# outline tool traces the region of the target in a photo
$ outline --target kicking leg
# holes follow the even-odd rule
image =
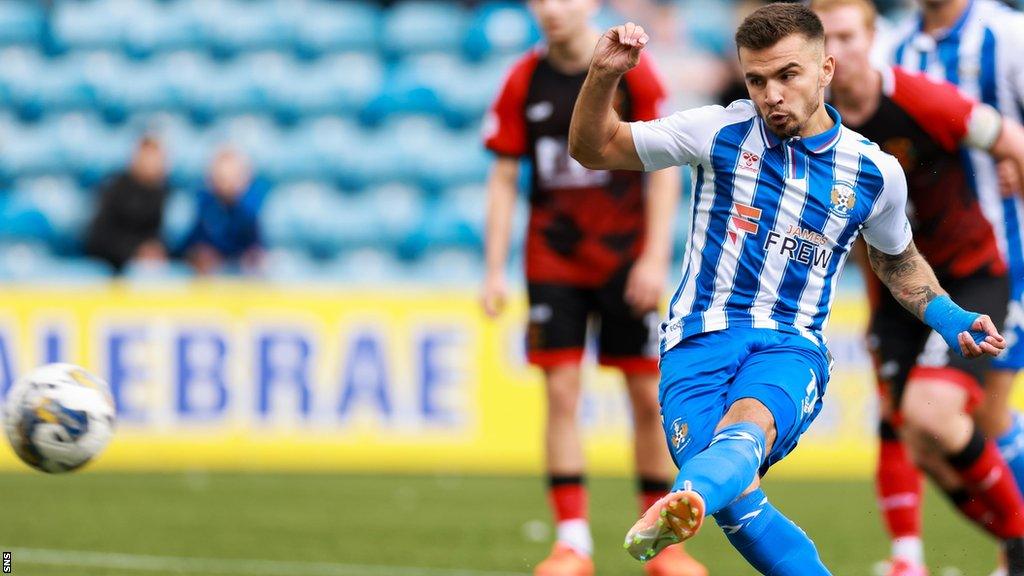
[[[770,576],[817,576],[830,574],[821,560],[813,543],[803,531],[773,506],[761,489],[757,488],[721,510],[713,516],[731,543],[751,565],[761,573]]]
[[[658,372],[626,372],[625,377],[633,414],[635,467],[638,478],[638,498],[641,514],[670,491],[672,483],[671,464],[660,419],[660,409],[658,401]],[[645,570],[649,576],[707,576],[708,572],[700,563],[686,553],[681,543],[664,550],[645,564]]]

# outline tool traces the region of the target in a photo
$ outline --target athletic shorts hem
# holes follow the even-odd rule
[[[908,383],[918,379],[926,379],[936,384],[952,385],[965,391],[968,396],[965,408],[968,413],[972,413],[984,399],[984,392],[979,382],[971,375],[961,370],[950,367],[937,367],[915,366],[911,371],[908,377]]]
[[[737,401],[748,398],[758,401],[768,409],[772,416],[776,430],[776,438],[759,471],[761,476],[765,475],[769,467],[781,460],[795,448],[796,442],[790,441],[798,421],[796,407],[791,404],[789,395],[779,387],[768,384],[756,384],[745,387],[743,391],[734,398],[730,398],[733,404]],[[779,397],[779,391],[783,392],[784,397]],[[764,390],[765,394],[758,394]]]
[[[659,373],[659,359],[639,356],[612,357],[606,356],[602,356],[597,360],[600,365],[621,370],[624,374],[641,374],[654,375]]]
[[[544,350],[536,350],[527,352],[527,360],[532,365],[543,368],[550,368],[563,365],[576,364],[580,364],[584,355],[584,348],[564,348],[566,349]]]

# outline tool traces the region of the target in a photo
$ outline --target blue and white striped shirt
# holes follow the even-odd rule
[[[683,111],[658,120],[630,124],[636,149],[647,171],[688,164],[694,167],[690,236],[684,260],[682,280],[672,299],[668,318],[662,326],[662,352],[691,335],[734,327],[765,328],[800,334],[820,343],[835,293],[834,286],[859,231],[871,245],[888,254],[899,254],[910,244],[911,234],[906,212],[907,189],[904,174],[897,161],[862,136],[842,126],[838,111],[827,107],[836,126],[817,136],[782,140],[769,131],[750,100],[739,100],[726,107],[712,106]]]
[[[1024,120],[1024,15],[995,0],[971,0],[966,10],[951,28],[933,36],[924,32],[922,19],[918,17],[906,22],[898,33],[893,57],[895,63],[909,70],[921,71],[938,80],[945,80],[956,85],[967,95],[999,110],[1001,114],[1018,121]],[[1020,222],[1024,212],[1022,202],[1001,202],[995,164],[990,155],[983,151],[971,149],[963,152],[971,182],[986,216],[993,225],[1000,247],[1016,274],[1024,274],[1024,245],[1010,245],[1008,239],[1020,234],[1008,236],[1007,222]]]

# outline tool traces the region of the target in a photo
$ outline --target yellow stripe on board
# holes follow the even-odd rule
[[[490,322],[479,312],[475,294],[468,291],[356,291],[327,288],[295,289],[222,282],[149,289],[121,286],[74,289],[14,288],[0,291],[0,385],[34,365],[56,358],[81,364],[110,381],[122,415],[113,443],[91,469],[121,470],[242,469],[392,472],[538,473],[542,460],[543,395],[539,373],[525,364],[522,349],[525,307],[520,300],[500,322]],[[837,304],[829,334],[837,363],[822,413],[794,455],[778,467],[777,475],[812,477],[865,476],[873,470],[874,385],[862,344],[864,303],[842,300]],[[589,368],[581,416],[590,468],[596,474],[625,474],[631,470],[629,418],[624,390],[616,372]],[[26,469],[8,449],[0,452],[0,469]]]

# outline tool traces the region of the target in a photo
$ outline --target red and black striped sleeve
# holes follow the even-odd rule
[[[506,78],[499,94],[492,106],[484,123],[484,143],[486,148],[499,155],[520,157],[528,153],[525,116],[525,103],[530,83],[540,57],[536,52],[530,52],[514,64]]]
[[[961,93],[956,86],[950,83],[936,81],[922,74],[909,72],[899,67],[892,67],[891,86],[888,87],[890,99],[912,117],[921,128],[947,151],[957,150],[968,133],[971,116],[977,103]]]
[[[646,53],[641,53],[638,64],[623,77],[632,103],[632,118],[622,120],[635,121],[649,121],[661,117],[661,107],[667,96],[667,90],[650,56]]]

